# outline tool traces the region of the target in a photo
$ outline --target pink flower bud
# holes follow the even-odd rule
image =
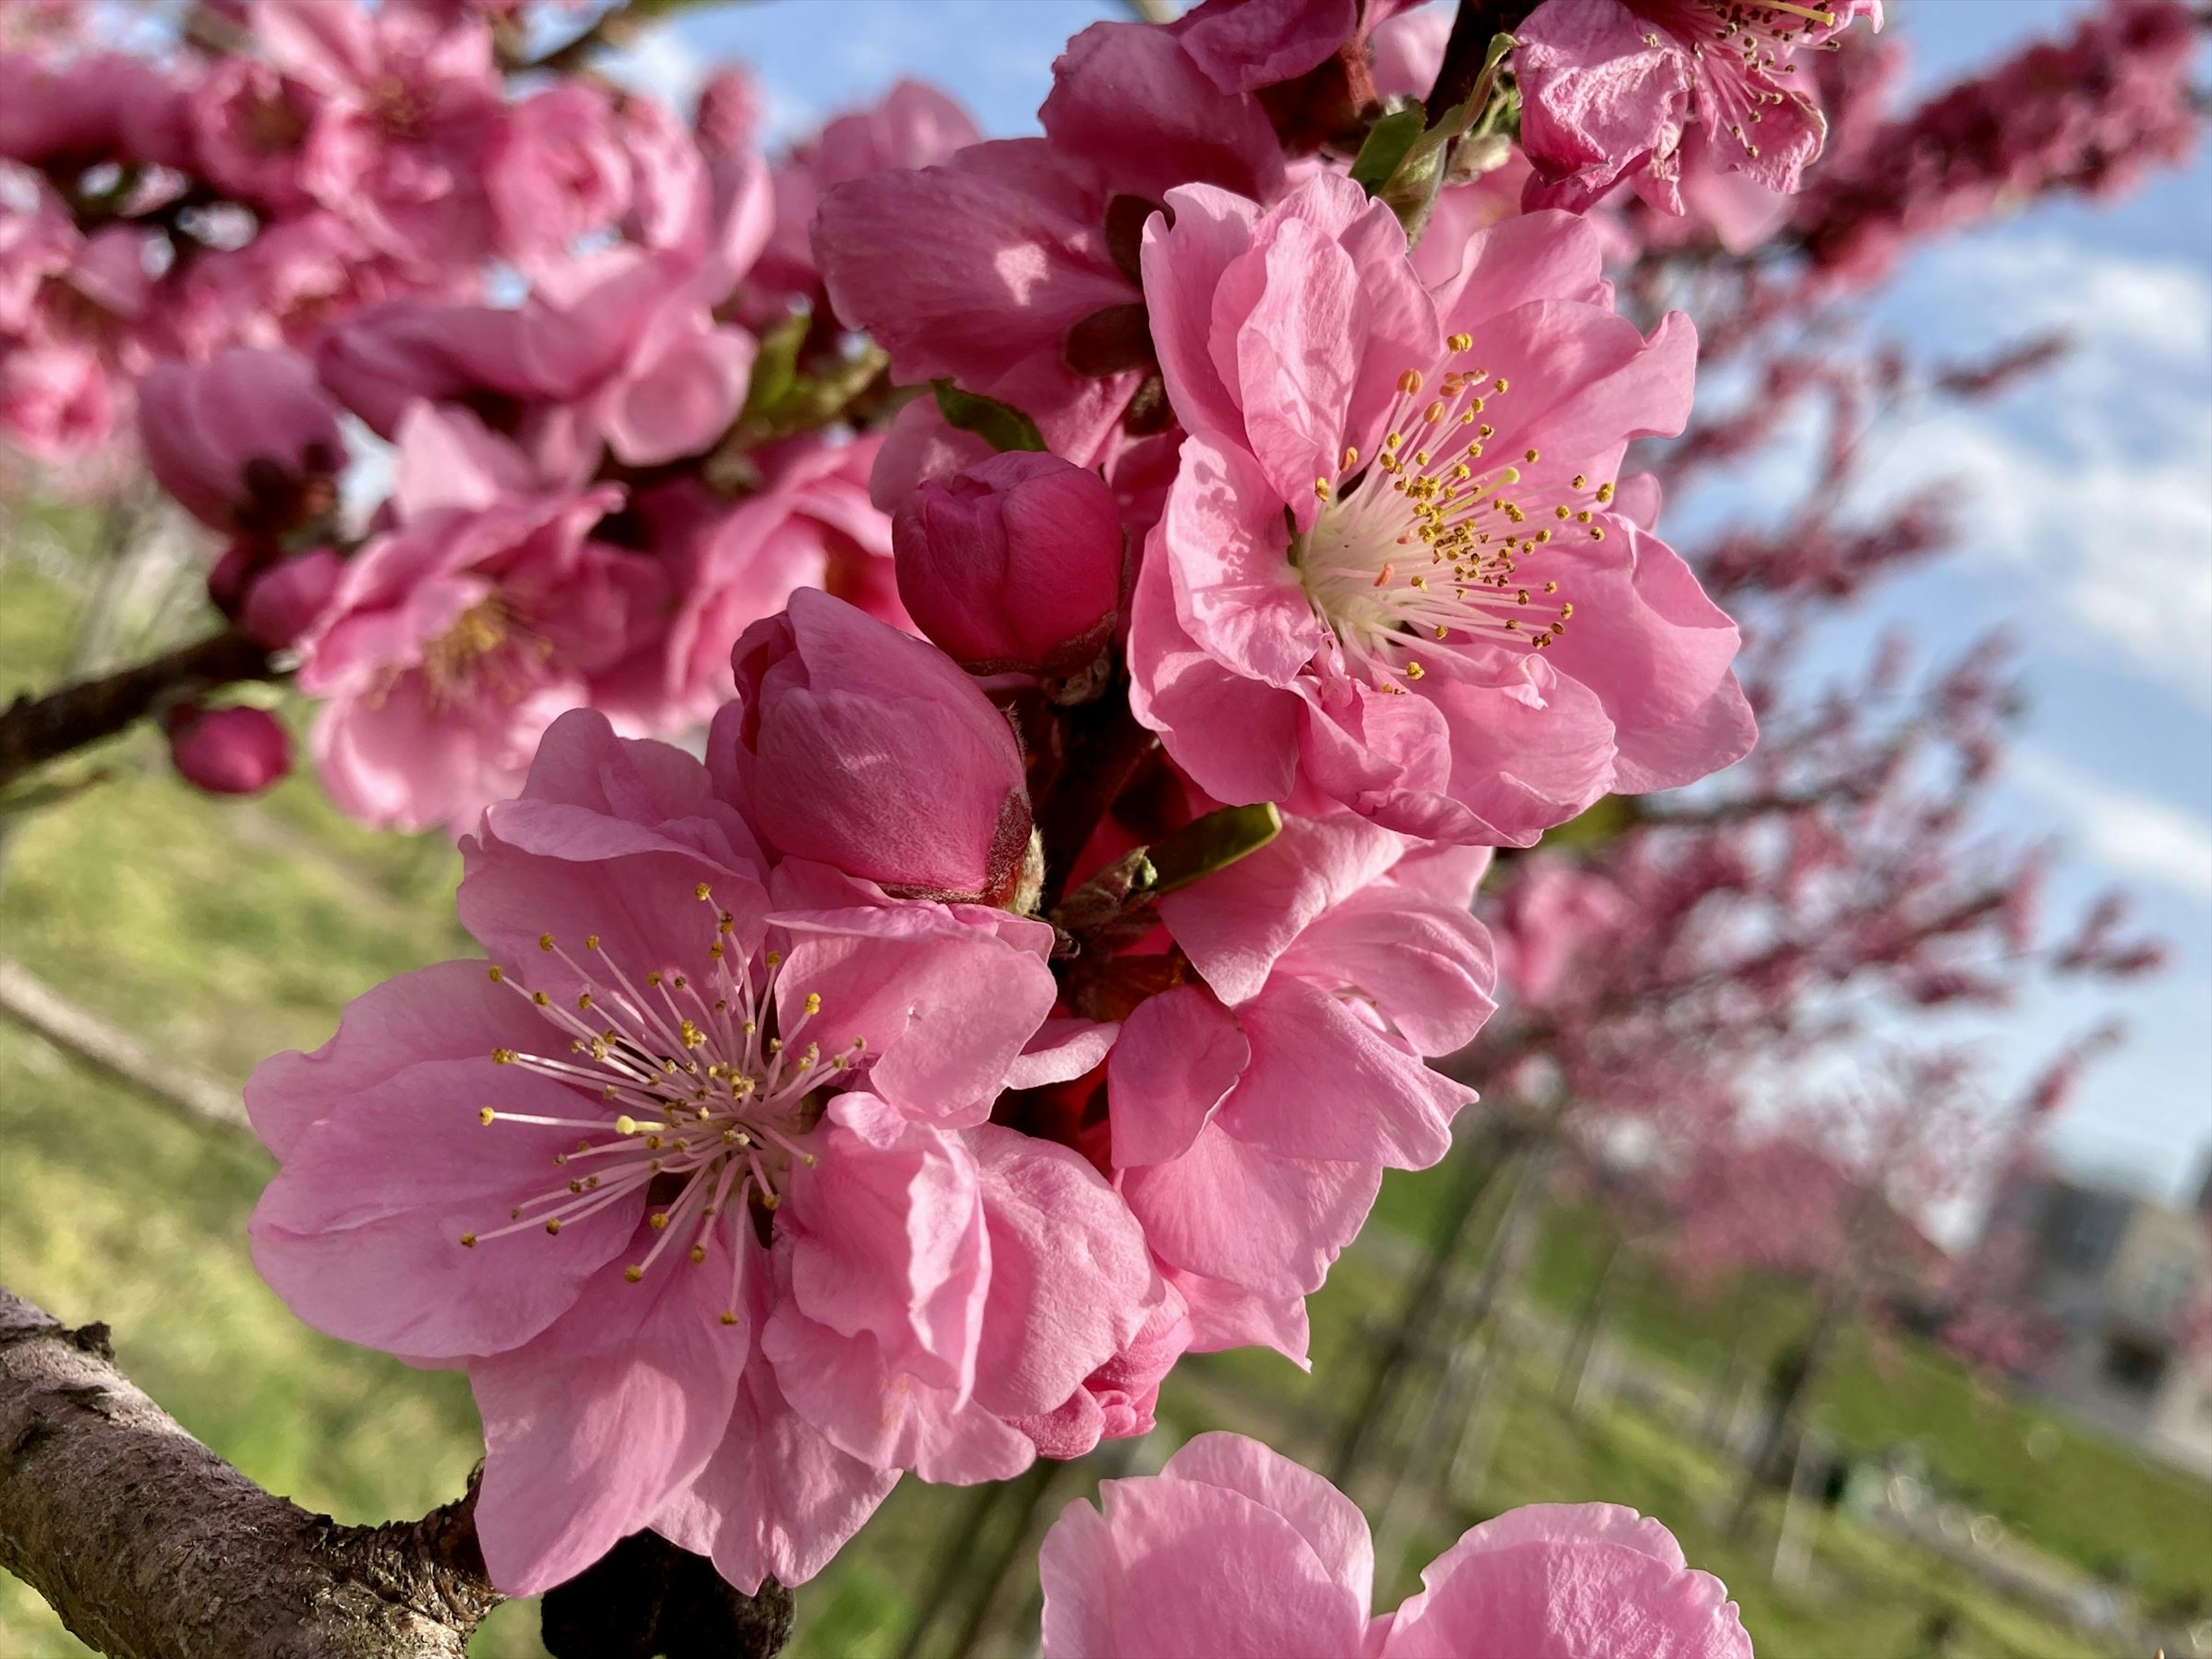
[[[818,861],[878,883],[899,895],[1006,902],[1018,883],[1032,828],[1022,754],[1010,724],[963,672],[931,645],[896,630],[828,594],[810,588],[793,593],[787,611],[751,626],[732,654],[739,701],[718,718],[711,740],[714,763],[732,773],[737,793],[758,834],[781,854]]]
[[[925,483],[902,503],[894,518],[894,548],[901,597],[919,627],[955,659],[978,674],[1023,670],[1049,676],[1071,675],[1089,665],[1112,637],[1121,593],[1125,540],[1114,495],[1097,477],[1048,453],[1013,452],[992,456],[952,477]]]
[[[215,794],[246,795],[257,793],[284,778],[291,765],[289,737],[270,713],[252,707],[235,706],[207,711],[191,704],[172,711],[167,720],[172,759],[179,775],[193,787]]]
[[[273,651],[292,645],[319,617],[336,591],[344,564],[332,550],[319,548],[278,562],[253,580],[247,589],[240,621],[246,632],[259,643]]]
[[[140,428],[149,467],[162,487],[198,519],[215,527],[273,537],[333,507],[332,480],[347,459],[332,404],[307,362],[287,352],[234,349],[202,365],[161,364],[147,374],[140,386]]]

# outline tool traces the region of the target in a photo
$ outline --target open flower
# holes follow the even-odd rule
[[[1291,1652],[1316,1659],[1449,1659],[1472,1654],[1541,1659],[1636,1655],[1638,1659],[1750,1659],[1752,1645],[1721,1581],[1688,1567],[1679,1544],[1661,1523],[1613,1504],[1537,1504],[1514,1509],[1472,1528],[1423,1571],[1423,1589],[1392,1613],[1370,1618],[1375,1555],[1365,1519],[1351,1500],[1319,1476],[1244,1436],[1212,1431],[1188,1442],[1156,1476],[1102,1482],[1103,1512],[1079,1500],[1065,1510],[1042,1546],[1045,1659],[1270,1659]]]
[[[1763,0],[1545,0],[1516,29],[1513,65],[1524,102],[1521,138],[1534,168],[1526,205],[1583,210],[1627,175],[1643,198],[1672,214],[1682,214],[1683,143],[1696,128],[1714,169],[1743,173],[1771,191],[1791,193],[1826,141],[1826,121],[1796,72],[1798,51],[1824,46],[1863,15],[1882,25],[1882,0],[1835,0],[1826,7]]]
[[[1675,787],[1731,762],[1751,746],[1753,719],[1730,670],[1738,635],[1673,551],[1625,513],[1613,478],[1630,439],[1680,431],[1690,405],[1695,343],[1687,319],[1671,314],[1649,338],[1613,310],[1595,232],[1567,214],[1528,215],[1478,233],[1433,298],[1414,275],[1396,218],[1347,179],[1322,174],[1273,210],[1202,186],[1170,193],[1173,225],[1156,217],[1146,232],[1146,288],[1167,389],[1188,436],[1164,512],[1148,539],[1132,615],[1133,708],[1201,788],[1231,804],[1286,799],[1301,776],[1352,811],[1403,833],[1469,844],[1525,845],[1607,792]]]
[[[594,677],[619,665],[665,611],[664,577],[648,559],[587,538],[593,525],[622,500],[618,489],[550,490],[539,485],[519,452],[463,410],[417,404],[400,423],[394,524],[347,562],[319,621],[301,639],[301,689],[323,700],[313,742],[325,787],[343,810],[368,822],[419,830],[441,822],[463,830],[486,803],[518,787],[540,736],[559,713],[592,702]]]
[[[649,1524],[708,1554],[743,1588],[810,1577],[906,1470],[959,1483],[1012,1475],[1036,1455],[1020,1422],[1055,1408],[1134,1344],[1167,1297],[1134,1223],[1106,1182],[1076,1154],[983,1121],[1007,1070],[1053,1002],[1048,927],[1000,912],[899,902],[828,867],[789,859],[772,874],[701,763],[661,744],[620,741],[598,714],[574,712],[548,732],[522,798],[491,807],[465,850],[460,915],[490,957],[405,974],[357,1000],[322,1050],[266,1061],[247,1088],[252,1121],[282,1164],[252,1223],[257,1264],[301,1317],[340,1337],[468,1371],[487,1430],[477,1528],[495,1582],[524,1594],[573,1576],[623,1534]]]
[[[1162,902],[1162,921],[1197,979],[1142,1000],[1124,1021],[1108,1063],[1112,1166],[1158,1259],[1190,1306],[1195,1350],[1259,1342],[1303,1359],[1307,1330],[1303,1304],[1366,1218],[1385,1168],[1425,1169],[1449,1150],[1451,1119],[1474,1092],[1425,1063],[1469,1042],[1492,1009],[1491,944],[1468,910],[1485,855],[1455,848],[1408,854],[1401,838],[1346,814],[1323,820],[1291,818],[1269,846]]]

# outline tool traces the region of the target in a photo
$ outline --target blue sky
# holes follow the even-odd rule
[[[1936,570],[1888,586],[1838,625],[1820,659],[1849,665],[1881,626],[1905,622],[1939,650],[2003,624],[2021,645],[2031,708],[1992,824],[2024,838],[2057,832],[2068,849],[2055,910],[2119,880],[2176,948],[2172,970],[2116,996],[2068,993],[2024,1007],[1984,1036],[2002,1076],[2021,1077],[2063,1037],[2116,1011],[2130,1022],[2130,1045],[2098,1067],[2053,1133],[2069,1161],[2171,1194],[2191,1189],[2212,1147],[2212,163],[2202,155],[2117,206],[2047,208],[1923,250],[1876,305],[1881,328],[1936,356],[1961,358],[2057,325],[2071,331],[2078,349],[2067,362],[1993,407],[1933,413],[1899,427],[1882,450],[1877,488],[1896,489],[1957,477],[1971,524],[1964,550]],[[641,76],[678,91],[708,64],[742,58],[761,75],[777,134],[790,137],[914,74],[953,92],[994,136],[1029,132],[1061,42],[1091,20],[1128,14],[1093,0],[781,0],[696,12],[642,46],[635,66]],[[1914,48],[1916,89],[1929,91],[2081,11],[2071,0],[1902,0],[1891,14]]]

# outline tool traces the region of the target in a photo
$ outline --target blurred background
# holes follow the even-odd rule
[[[1765,740],[1753,762],[1682,796],[1604,805],[1532,854],[1501,859],[1485,895],[1511,996],[1459,1071],[1485,1095],[1443,1166],[1387,1182],[1373,1221],[1314,1302],[1311,1372],[1262,1352],[1190,1358],[1170,1377],[1152,1437],[975,1491],[904,1485],[799,1603],[798,1656],[1024,1654],[1036,1632],[1036,1544],[1054,1515],[1104,1476],[1154,1469],[1189,1434],[1235,1426],[1329,1474],[1360,1500],[1377,1533],[1381,1607],[1468,1523],[1521,1503],[1607,1498],[1657,1515],[1733,1593],[1762,1653],[1843,1659],[2212,1653],[2212,164],[2137,107],[2152,70],[2094,27],[2128,9],[2050,0],[1895,0],[1890,29],[1823,71],[1837,137],[1790,217],[1747,258],[1626,210],[1613,215],[1629,310],[1690,309],[1707,344],[1697,426],[1644,462],[1667,486],[1666,532],[1745,627]],[[0,1279],[70,1321],[106,1320],[127,1373],[254,1480],[350,1522],[416,1514],[459,1491],[481,1443],[464,1381],[327,1342],[291,1319],[251,1268],[242,1224],[271,1166],[238,1118],[236,1085],[268,1052],[320,1043],[344,1001],[388,975],[471,949],[453,920],[451,846],[352,826],[302,777],[243,804],[187,790],[142,731],[0,815]],[[617,73],[684,106],[713,66],[741,58],[759,75],[778,147],[915,76],[948,90],[990,137],[1027,133],[1065,38],[1115,9],[1070,0],[778,0],[688,8],[626,51]],[[204,629],[205,543],[149,495],[73,486],[0,466],[0,697],[137,659]],[[0,1576],[0,1656],[80,1653],[30,1592]],[[1988,150],[1987,178],[1898,181],[1916,133]],[[538,1653],[531,1608],[511,1606],[476,1641],[484,1656]]]

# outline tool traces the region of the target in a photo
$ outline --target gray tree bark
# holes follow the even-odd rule
[[[501,1597],[486,1578],[474,1531],[472,1493],[416,1521],[351,1528],[266,1492],[198,1442],[118,1370],[103,1324],[73,1329],[0,1288],[0,1565],[33,1586],[79,1639],[117,1659],[463,1659],[469,1633]]]

